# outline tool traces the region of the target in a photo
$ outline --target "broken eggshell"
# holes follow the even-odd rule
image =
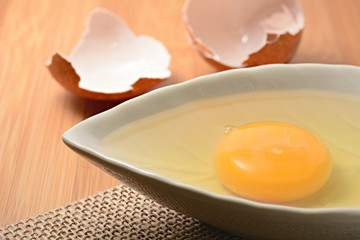
[[[183,13],[187,32],[190,39],[198,51],[211,62],[215,62],[222,67],[229,68],[249,67],[254,66],[273,63],[283,63],[288,61],[294,53],[299,43],[304,26],[304,18],[300,4],[297,0],[226,0],[222,1],[216,0],[187,0],[184,6]]]
[[[168,69],[170,61],[170,55],[162,43],[148,36],[135,36],[122,20],[112,13],[106,10],[97,8],[91,13],[87,22],[87,29],[79,42],[72,51],[71,56],[67,58],[56,52],[47,64],[48,69],[52,75],[64,88],[77,95],[88,98],[100,100],[125,100],[144,93],[152,89],[159,83],[169,77],[171,73]]]

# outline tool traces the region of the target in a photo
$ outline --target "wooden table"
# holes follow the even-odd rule
[[[94,166],[65,146],[61,139],[61,134],[77,123],[95,114],[115,105],[115,103],[98,102],[80,98],[67,92],[55,82],[45,67],[45,63],[56,50],[68,56],[83,32],[87,15],[96,7],[104,7],[114,12],[128,23],[129,27],[136,33],[152,36],[164,43],[172,56],[171,67],[172,75],[169,81],[174,83],[184,81],[202,75],[217,71],[196,53],[185,37],[182,17],[183,0],[89,0],[85,1],[7,0],[0,0],[0,124],[1,128],[0,139],[0,227],[45,211],[119,184],[119,182]],[[291,63],[313,62],[360,65],[360,0],[301,0],[306,20],[306,28],[299,48]]]

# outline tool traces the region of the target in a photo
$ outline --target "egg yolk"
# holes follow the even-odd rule
[[[264,202],[286,202],[293,201],[307,197],[322,187],[329,177],[331,170],[331,164],[329,151],[318,138],[308,131],[299,127],[283,123],[271,122],[262,122],[245,125],[228,131],[218,145],[215,154],[215,168],[221,182],[231,191],[243,197]]]

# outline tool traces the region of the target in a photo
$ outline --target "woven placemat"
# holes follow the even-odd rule
[[[190,217],[184,215],[158,204],[150,199],[123,185],[101,192],[82,200],[71,203],[56,209],[37,216],[26,219],[13,224],[0,228],[0,239],[227,239],[245,239],[230,235],[215,228]]]

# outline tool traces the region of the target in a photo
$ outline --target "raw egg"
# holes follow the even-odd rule
[[[339,93],[314,90],[280,91],[269,91],[245,93],[227,96],[222,96],[196,101],[153,114],[121,126],[104,138],[100,147],[104,153],[116,159],[126,159],[129,164],[170,178],[181,183],[224,196],[237,197],[300,208],[327,208],[360,207],[360,195],[358,190],[360,186],[360,150],[359,146],[360,132],[360,98]],[[214,155],[217,149],[218,156],[225,162],[223,176],[229,175],[234,184],[248,186],[245,190],[250,191],[237,193],[222,182],[214,165]],[[250,157],[238,160],[237,165],[224,155],[219,155],[229,150],[227,156],[237,153]],[[224,126],[235,125],[224,135]],[[260,147],[264,149],[262,155],[270,158],[260,158],[261,154]],[[259,137],[261,129],[265,130],[263,136]],[[276,145],[270,146],[269,144],[276,141]],[[252,151],[258,147],[258,152]],[[237,175],[241,171],[247,171]]]
[[[220,142],[216,149],[215,156],[215,165],[216,171],[222,183],[230,190],[237,194],[246,198],[267,202],[288,202],[298,200],[306,197],[312,194],[321,188],[329,177],[331,170],[331,163],[329,151],[325,146],[315,135],[308,131],[299,127],[289,124],[274,122],[260,122],[246,125],[229,130]]]

